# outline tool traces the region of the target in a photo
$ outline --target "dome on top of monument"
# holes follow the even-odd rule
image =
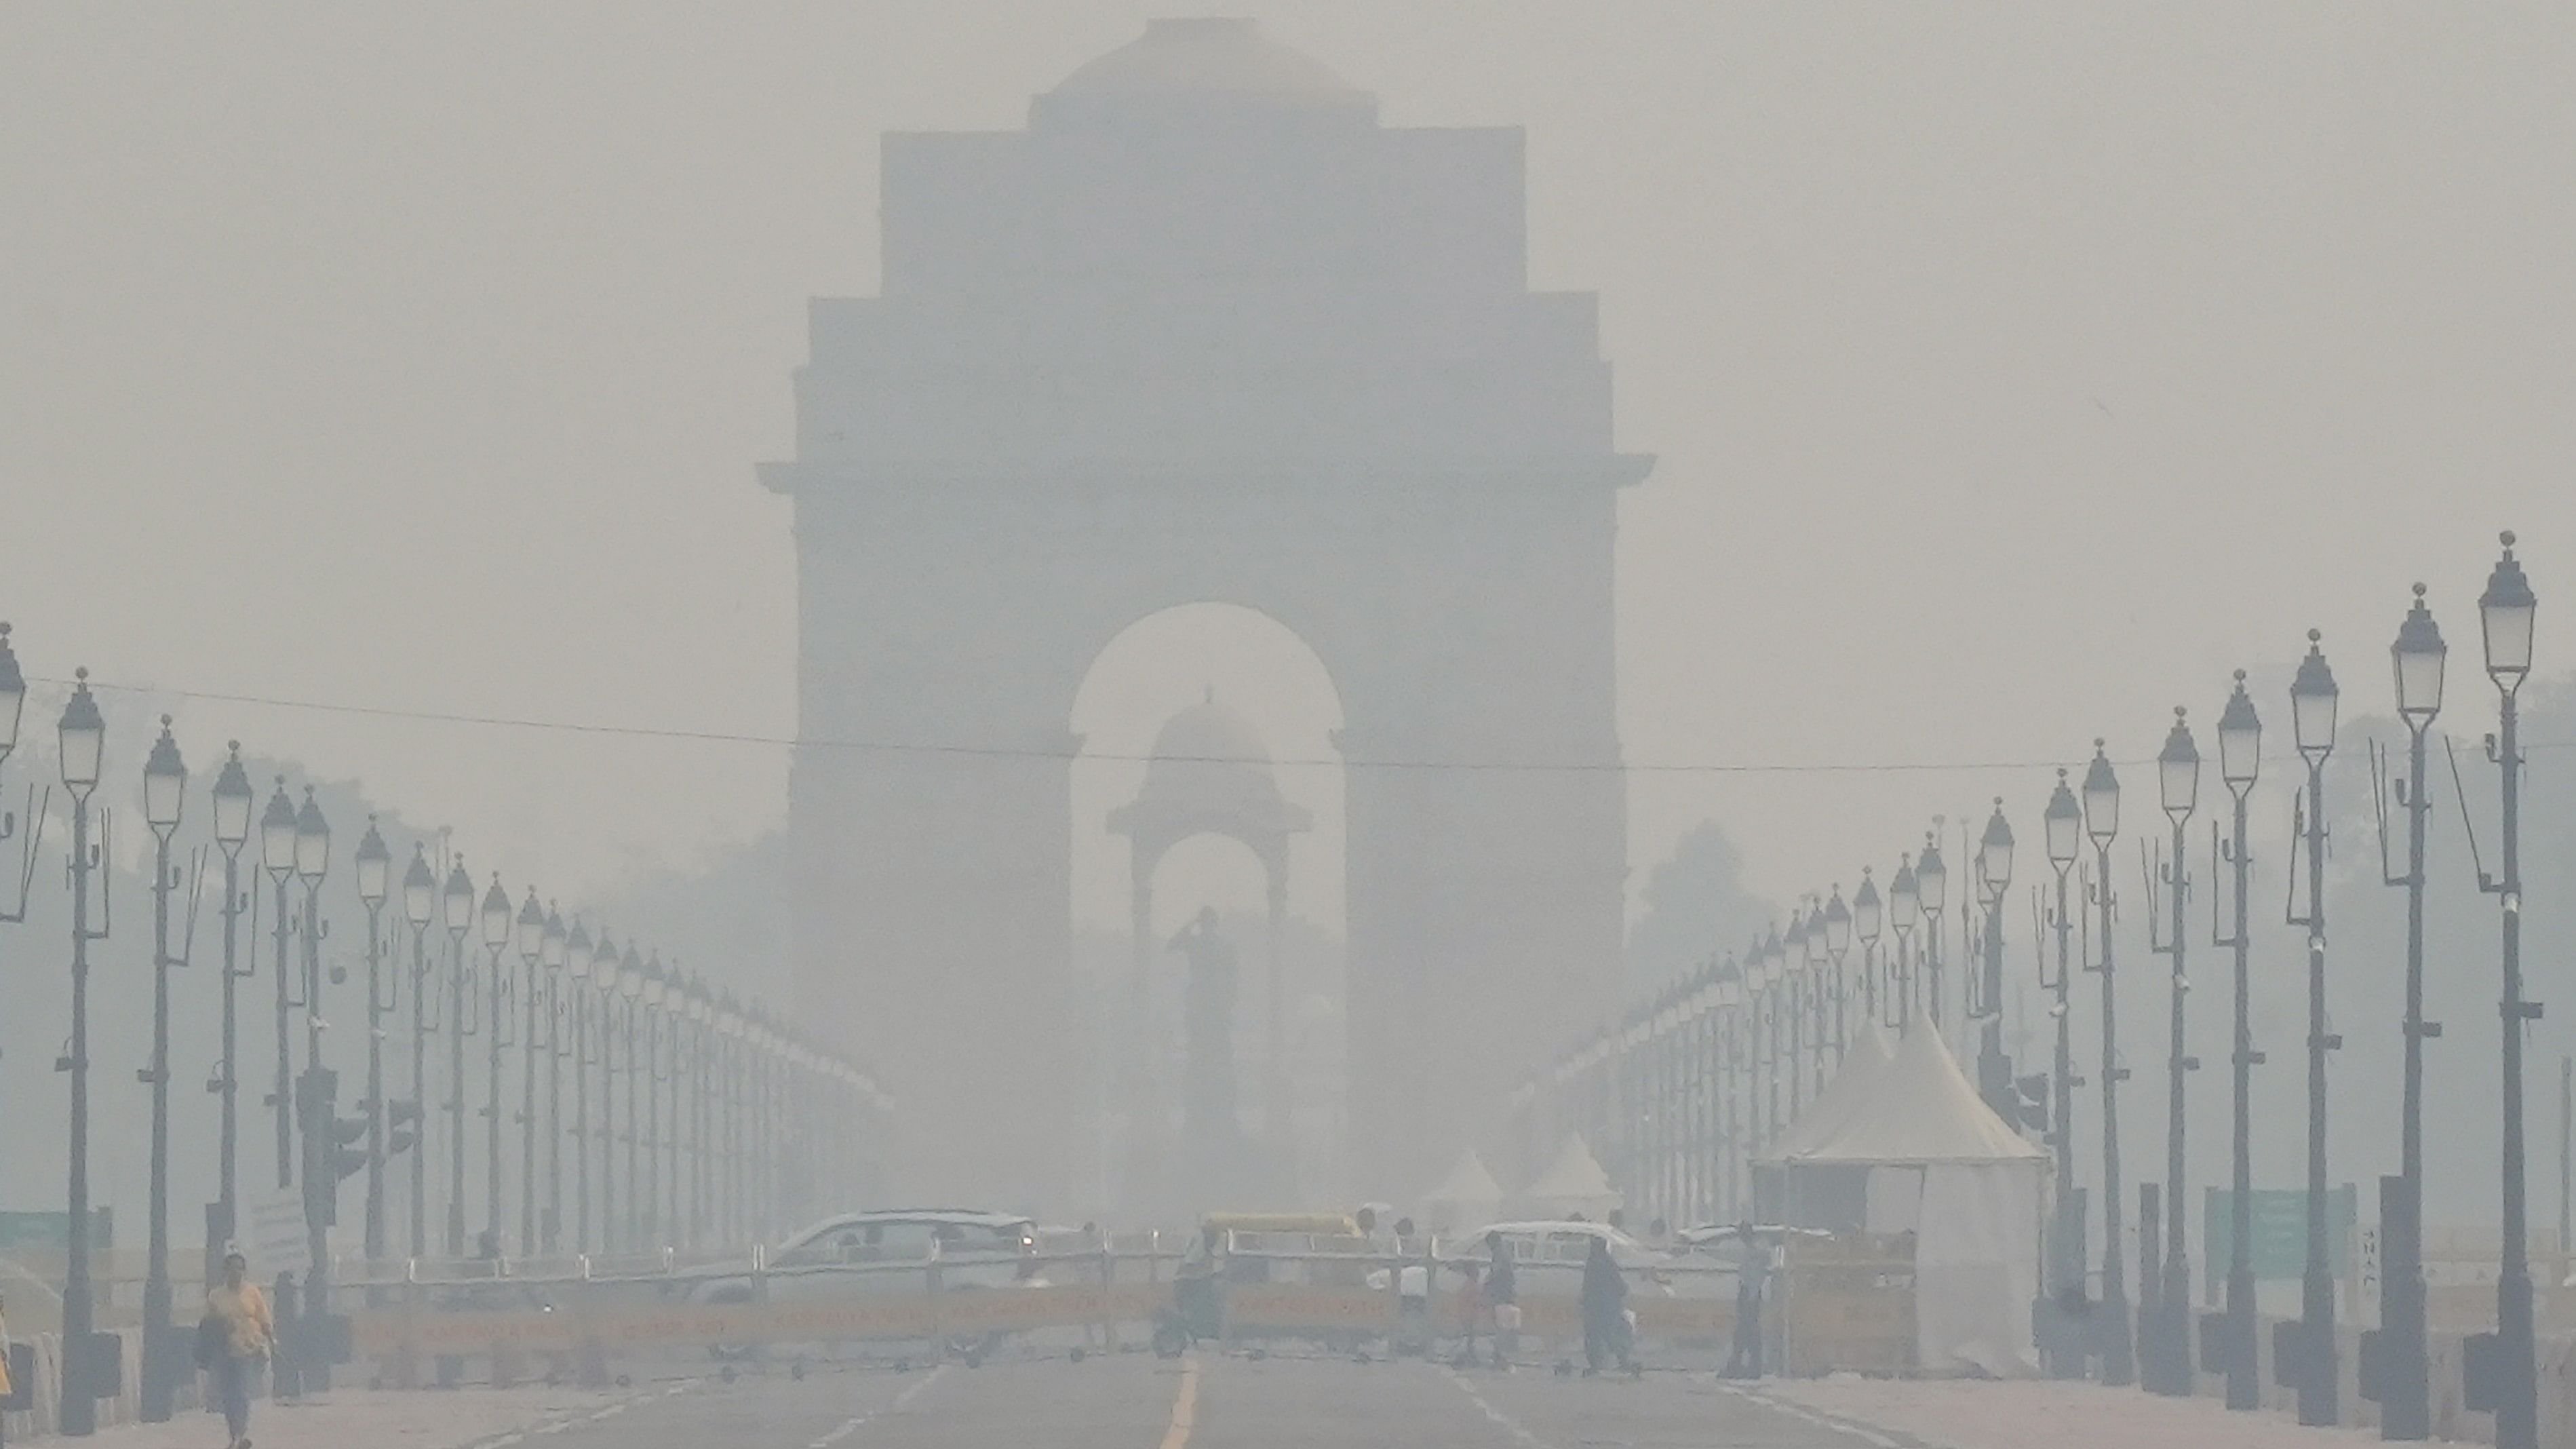
[[[1233,97],[1311,105],[1367,104],[1369,98],[1320,61],[1263,35],[1256,21],[1246,18],[1208,17],[1148,20],[1146,34],[1079,67],[1050,94],[1057,97],[1116,98]]]
[[[1162,849],[1205,830],[1226,834],[1260,849],[1275,848],[1287,835],[1312,829],[1312,813],[1283,799],[1275,778],[1273,757],[1251,722],[1216,700],[1212,687],[1202,700],[1169,717],[1157,735],[1136,797],[1108,814],[1108,829]]]
[[[1272,761],[1266,745],[1251,722],[1227,706],[1216,702],[1211,688],[1201,703],[1189,706],[1171,717],[1158,733],[1152,751],[1153,763],[1218,762],[1249,764],[1265,767]]]

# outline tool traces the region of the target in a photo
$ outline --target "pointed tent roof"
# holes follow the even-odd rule
[[[1600,1165],[1578,1134],[1570,1134],[1554,1162],[1518,1195],[1523,1202],[1534,1204],[1564,1204],[1572,1211],[1592,1203],[1617,1204],[1622,1198]]]
[[[1477,1153],[1470,1149],[1464,1152],[1441,1185],[1426,1195],[1427,1201],[1464,1204],[1498,1204],[1505,1194]]]
[[[2027,1162],[2045,1166],[2049,1155],[2017,1134],[1979,1097],[1936,1032],[1919,1026],[1899,1044],[1892,1060],[1878,1073],[1864,1103],[1823,1140],[1794,1155],[1794,1162],[1813,1164],[1886,1164]]]
[[[1830,1140],[1855,1113],[1866,1106],[1878,1077],[1893,1059],[1894,1049],[1888,1035],[1873,1021],[1863,1028],[1839,1069],[1823,1090],[1789,1126],[1764,1155],[1770,1160],[1792,1159]]]

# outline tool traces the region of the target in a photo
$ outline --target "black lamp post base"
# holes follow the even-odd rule
[[[2227,1378],[2226,1405],[2231,1410],[2243,1412],[2261,1408],[2261,1390],[2255,1310],[2255,1280],[2250,1266],[2231,1269],[2227,1290],[2228,1308],[2220,1320],[2224,1341],[2220,1348]]]

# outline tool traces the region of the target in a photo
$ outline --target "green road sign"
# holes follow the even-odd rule
[[[43,1212],[0,1211],[0,1255],[19,1253],[60,1254],[67,1251],[70,1214],[66,1211]],[[110,1251],[113,1245],[112,1210],[105,1206],[93,1207],[93,1223],[90,1238],[90,1249],[97,1254]]]
[[[2304,1275],[2307,1247],[2307,1192],[2303,1189],[2256,1189],[2251,1196],[2251,1264],[2257,1280],[2296,1280]],[[2232,1190],[2206,1188],[2204,1234],[2207,1273],[2212,1284],[2223,1283],[2232,1265],[2234,1247]],[[2350,1183],[2329,1190],[2326,1202],[2326,1260],[2330,1274],[2341,1276],[2357,1219],[2357,1189]]]

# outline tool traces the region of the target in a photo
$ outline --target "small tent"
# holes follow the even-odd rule
[[[1569,1135],[1554,1162],[1518,1194],[1513,1204],[1515,1216],[1539,1220],[1561,1220],[1579,1215],[1598,1222],[1620,1207],[1624,1200],[1579,1135]]]
[[[1444,1181],[1424,1197],[1422,1218],[1432,1232],[1451,1237],[1465,1237],[1500,1219],[1503,1192],[1477,1153],[1471,1149],[1463,1152]]]
[[[1886,1033],[1873,1021],[1858,1033],[1834,1074],[1767,1147],[1754,1167],[1755,1209],[1761,1219],[1817,1226],[1859,1227],[1866,1169],[1812,1168],[1797,1174],[1794,1184],[1801,1198],[1795,1205],[1786,1200],[1791,1184],[1781,1165],[1831,1140],[1855,1113],[1866,1109],[1878,1079],[1893,1058],[1893,1047]]]
[[[2039,1245],[2051,1177],[2051,1159],[2001,1120],[1977,1094],[1936,1032],[1920,1026],[1905,1037],[1861,1104],[1826,1136],[1783,1162],[1793,1204],[1802,1172],[1841,1175],[1866,1169],[1864,1224],[1874,1231],[1914,1231],[1918,1367],[1932,1372],[1975,1370],[2005,1378],[2037,1372],[2031,1341],[2031,1307],[2038,1294]]]
[[[1877,1078],[1893,1058],[1894,1050],[1886,1033],[1875,1023],[1867,1023],[1856,1037],[1837,1070],[1819,1094],[1790,1123],[1765,1155],[1774,1160],[1791,1158],[1832,1139],[1852,1114],[1866,1106]]]

